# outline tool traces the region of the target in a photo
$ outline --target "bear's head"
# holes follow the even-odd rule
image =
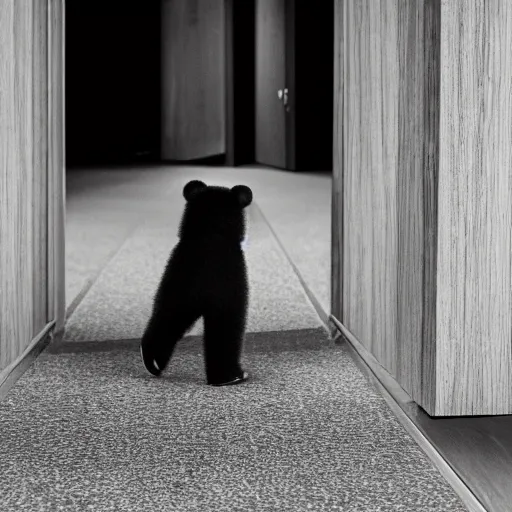
[[[181,221],[179,234],[180,239],[199,238],[210,235],[220,236],[238,243],[243,240],[245,233],[245,208],[252,203],[253,193],[249,187],[242,185],[237,185],[231,188],[216,186],[208,186],[201,181],[193,180],[186,184],[183,190],[183,195],[186,201],[185,210]]]

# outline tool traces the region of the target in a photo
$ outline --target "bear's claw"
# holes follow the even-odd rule
[[[249,378],[249,376],[248,372],[244,371],[243,370],[242,374],[231,380],[223,382],[210,382],[209,384],[217,387],[221,386],[234,385],[239,384],[245,381]]]
[[[150,359],[145,357],[144,354],[142,344],[140,346],[140,350],[141,358],[145,368],[150,374],[154,376],[158,376],[160,375],[162,370],[160,368],[156,360],[153,358]]]

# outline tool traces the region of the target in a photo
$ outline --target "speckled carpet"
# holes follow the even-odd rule
[[[329,342],[323,329],[248,334],[246,343],[245,364],[253,379],[237,387],[213,388],[205,385],[200,338],[190,337],[182,341],[164,378],[156,379],[145,374],[139,361],[138,340],[97,343],[72,342],[50,345],[0,404],[0,508],[1,512],[46,511],[216,511],[360,511],[426,511],[465,511],[458,498],[396,419],[385,402],[359,370],[345,348]]]
[[[328,340],[322,324],[283,251],[283,247],[324,309],[328,311],[330,258],[330,177],[257,168],[160,167],[156,168],[72,172],[68,177],[67,270],[68,306],[88,285],[92,285],[69,318],[65,340],[49,346],[0,403],[0,511],[213,511],[345,511],[349,512],[398,511],[465,511],[460,500],[393,415],[385,401],[356,366],[347,349]],[[255,206],[249,208],[249,244],[247,253],[251,292],[244,365],[252,377],[245,385],[215,389],[205,385],[201,339],[190,335],[180,343],[165,377],[156,380],[144,372],[137,349],[151,306],[151,299],[167,257],[176,240],[176,229],[183,205],[181,188],[191,177],[220,185],[249,184],[255,193]],[[202,333],[201,321],[190,334]]]

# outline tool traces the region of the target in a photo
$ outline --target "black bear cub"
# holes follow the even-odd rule
[[[208,186],[201,181],[194,180],[186,184],[183,190],[186,203],[179,230],[179,241],[170,256],[155,297],[152,314],[141,341],[140,349],[143,362],[147,370],[154,376],[159,376],[168,364],[177,343],[201,316],[204,321],[204,352],[207,384],[218,386],[242,383],[249,375],[242,369],[240,361],[248,307],[249,289],[245,257],[241,245],[245,235],[245,207],[252,203],[253,195],[251,189],[243,184],[232,188]]]

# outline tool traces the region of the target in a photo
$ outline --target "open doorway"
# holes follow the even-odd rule
[[[68,166],[144,162],[187,162],[214,158],[216,163],[235,165],[258,163],[290,170],[316,171],[332,169],[333,81],[333,1],[313,7],[295,0],[227,0],[220,2],[211,0],[138,2],[66,0],[66,154]]]
[[[120,306],[127,312],[123,334],[138,335],[129,322],[138,315],[131,310],[138,294],[151,299],[153,285],[140,282],[140,286],[125,281],[145,257],[148,265],[160,269],[165,253],[173,246],[174,226],[166,217],[178,217],[182,208],[180,187],[189,179],[202,178],[210,184],[248,184],[253,188],[258,210],[253,225],[263,218],[315,301],[317,309],[329,313],[330,295],[332,127],[333,65],[333,8],[308,8],[289,0],[259,0],[255,1],[179,0],[152,2],[110,2],[66,0],[66,17],[67,264],[66,287],[68,319],[79,307],[86,312],[88,301],[101,301],[117,292]],[[168,240],[168,248],[154,243],[155,261],[144,248],[144,255],[136,253],[146,235],[136,230],[149,218]],[[267,44],[272,30],[279,39],[285,74],[275,58],[276,45]],[[280,141],[285,160],[275,161],[266,143]],[[127,289],[122,293],[114,289],[112,283],[124,281]],[[273,140],[273,134],[280,122],[283,132]],[[78,319],[68,331],[79,333]],[[274,27],[281,26],[284,30],[277,36]],[[288,104],[284,100],[284,89],[288,89]],[[278,76],[284,77],[284,82],[277,87]],[[130,257],[138,261],[130,266]]]
[[[333,80],[334,2],[311,3],[292,0],[255,0],[255,102],[255,160],[259,163],[290,170],[309,171],[332,171],[333,133]]]

